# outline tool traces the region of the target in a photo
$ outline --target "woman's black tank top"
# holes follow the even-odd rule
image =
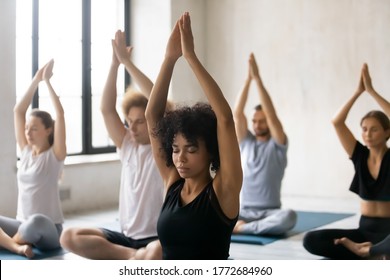
[[[229,257],[229,251],[232,231],[238,218],[229,220],[222,211],[213,188],[211,181],[193,201],[182,207],[181,198],[181,191],[184,185],[184,178],[173,184],[168,190],[161,212],[158,222],[157,228],[158,234],[163,250],[163,259],[185,259],[189,260],[226,259]]]

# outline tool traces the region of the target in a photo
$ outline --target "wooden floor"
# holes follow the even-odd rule
[[[277,241],[267,245],[252,245],[232,243],[230,250],[230,258],[237,260],[310,260],[321,259],[318,256],[312,255],[305,250],[302,245],[302,240],[304,233],[289,238]],[[357,213],[354,216],[326,225],[320,228],[357,228],[359,217],[358,200],[349,199],[334,199],[294,197],[287,197],[283,199],[284,207],[297,210],[310,211],[320,211],[348,213]],[[117,209],[107,209],[91,212],[66,215],[66,221],[64,227],[71,227],[75,226],[86,227],[94,227],[112,223],[117,220]],[[63,259],[67,260],[82,259],[80,256],[70,253],[51,259]]]

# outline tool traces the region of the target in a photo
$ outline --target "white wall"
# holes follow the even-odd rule
[[[16,180],[15,176],[16,166],[16,150],[13,125],[13,106],[15,102],[15,42],[14,38],[15,30],[15,1],[11,0],[2,0],[0,3],[0,36],[1,40],[0,47],[0,93],[1,97],[0,108],[0,125],[1,129],[0,137],[1,141],[0,152],[0,215],[11,215],[15,213],[16,209]]]
[[[353,172],[353,166],[339,143],[330,121],[332,116],[338,109],[353,93],[357,86],[361,67],[365,61],[369,64],[375,88],[390,100],[390,84],[388,80],[390,69],[390,38],[387,33],[390,25],[390,2],[385,0],[363,0],[359,1],[343,0],[272,0],[247,0],[243,1],[225,0],[207,1],[207,59],[208,67],[223,89],[232,104],[243,83],[247,73],[247,59],[250,52],[255,53],[264,82],[272,98],[290,140],[289,163],[284,181],[283,194],[289,195],[355,198],[348,190]],[[378,107],[366,94],[358,100],[348,119],[348,123],[358,139],[361,139],[359,125],[360,119],[367,111]],[[258,100],[254,87],[247,108],[249,113]]]
[[[207,14],[205,11],[206,5],[204,0],[132,0],[132,8],[131,21],[132,27],[131,32],[132,36],[131,40],[134,47],[134,62],[154,81],[158,74],[165,52],[166,43],[177,20],[184,11],[190,11],[192,16],[197,19],[197,23],[192,26],[194,35],[198,38],[206,38],[206,20]],[[204,99],[199,86],[183,59],[179,59],[175,68],[175,74],[171,83],[171,87],[170,98],[179,103],[191,101],[191,103]],[[196,42],[196,51],[200,59],[205,60],[207,44],[206,40],[200,40]]]
[[[62,202],[64,212],[71,212],[95,209],[101,209],[116,206],[118,203],[120,176],[121,167],[116,155],[111,155],[108,159],[101,155],[83,157],[85,160],[78,160],[85,163],[75,163],[75,158],[68,157],[61,182],[61,194],[67,197]]]
[[[305,196],[309,199],[317,197],[344,198],[351,201],[356,197],[347,191],[353,172],[352,166],[341,147],[330,123],[331,117],[346,99],[350,97],[356,87],[362,62],[367,62],[370,67],[374,85],[386,98],[390,98],[390,85],[387,81],[390,70],[390,38],[387,34],[390,24],[390,2],[386,0],[272,0],[132,0],[132,40],[135,63],[154,80],[158,73],[165,50],[165,45],[175,21],[183,11],[191,12],[196,51],[206,67],[220,85],[232,106],[247,74],[247,58],[251,50],[256,54],[262,76],[290,140],[289,163],[283,185],[284,197]],[[1,0],[0,5],[0,80],[2,101],[0,105],[0,120],[2,144],[0,148],[0,214],[14,215],[16,207],[16,195],[15,172],[16,152],[13,132],[12,109],[15,102],[15,54],[14,29],[15,5],[13,0]],[[71,211],[116,205],[119,185],[120,166],[117,160],[100,161],[94,157],[91,163],[66,165],[62,184],[64,189],[70,190],[71,199],[63,201],[64,211]],[[182,59],[175,69],[170,96],[177,102],[203,100],[199,86]],[[369,97],[363,96],[352,110],[348,122],[356,136],[360,139],[359,125],[360,117],[367,111],[377,107]],[[246,111],[258,103],[253,87]]]
[[[390,22],[390,2],[385,0],[363,0],[359,1],[345,0],[251,0],[237,1],[233,0],[181,1],[171,1],[172,16],[170,20],[172,26],[182,11],[190,11],[193,25],[196,50],[209,71],[220,85],[232,107],[247,73],[247,59],[250,52],[254,52],[260,67],[261,74],[289,138],[289,163],[283,183],[283,197],[292,196],[342,198],[350,200],[357,200],[356,196],[347,190],[354,172],[352,165],[341,146],[331,124],[331,118],[338,109],[353,93],[357,85],[361,67],[364,62],[368,62],[376,89],[388,99],[390,84],[385,82],[390,70],[390,56],[386,54],[390,48],[390,37],[386,35]],[[191,102],[201,97],[200,89],[183,61],[179,61],[174,74],[171,90],[171,97],[180,102],[187,100]],[[379,108],[368,95],[363,95],[351,111],[347,123],[360,141],[359,120],[366,111]],[[247,114],[251,115],[251,108],[258,103],[257,94],[253,86],[247,107]],[[163,54],[166,40],[154,45],[159,54]],[[144,1],[151,5],[161,1]],[[165,28],[163,34],[167,37],[169,33]],[[139,54],[146,59],[149,54]],[[156,23],[155,30],[159,30],[160,26]],[[156,31],[159,37],[163,39],[160,32]],[[160,18],[160,12],[154,16]],[[137,27],[142,34],[142,27]],[[156,65],[154,61],[148,65]],[[132,2],[145,2],[140,0]]]

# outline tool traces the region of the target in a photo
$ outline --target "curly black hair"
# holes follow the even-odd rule
[[[173,150],[172,145],[176,134],[182,134],[186,139],[186,140],[195,145],[198,145],[198,140],[200,139],[204,141],[207,150],[211,158],[211,171],[217,171],[220,166],[220,161],[218,145],[217,130],[217,121],[216,116],[210,105],[202,102],[198,102],[193,106],[183,106],[171,111],[166,112],[163,118],[158,122],[153,134],[154,137],[158,138],[165,156],[166,164],[169,167],[173,166],[172,154]]]

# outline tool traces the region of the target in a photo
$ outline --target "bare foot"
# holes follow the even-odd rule
[[[369,251],[373,243],[369,242],[357,243],[347,238],[343,237],[344,238],[337,239],[336,238],[334,242],[337,246],[337,244],[340,244],[344,246],[352,252],[357,255],[363,258],[367,258],[370,256]]]
[[[20,245],[17,253],[20,255],[23,255],[30,259],[34,257],[34,253],[31,246],[29,245]]]
[[[129,258],[131,259],[129,260],[162,260],[162,248],[161,244],[159,240],[155,240],[155,241],[149,243],[146,247],[136,250],[135,255],[133,252],[133,256]]]
[[[242,226],[247,223],[244,222],[246,221],[240,220],[238,220],[233,230],[233,233],[237,234],[241,232],[242,230]]]

